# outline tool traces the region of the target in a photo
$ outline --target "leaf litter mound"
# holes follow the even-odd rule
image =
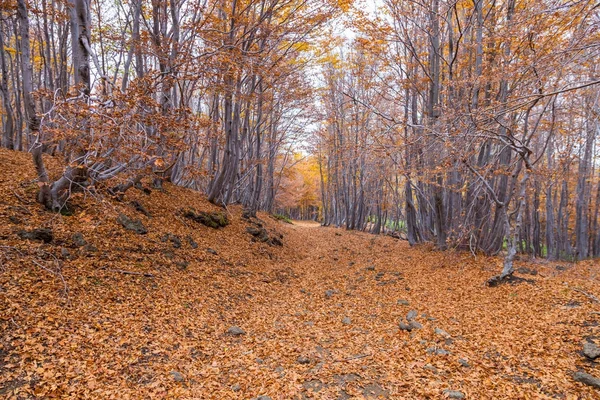
[[[573,378],[575,372],[600,376],[599,362],[582,355],[583,343],[600,344],[599,264],[591,261],[579,263],[519,261],[517,275],[528,280],[489,289],[484,283],[500,269],[500,259],[451,251],[439,252],[426,245],[414,248],[394,238],[320,227],[309,223],[290,225],[260,213],[257,219],[245,217],[240,207],[217,208],[195,192],[165,184],[166,190],[130,189],[120,202],[98,193],[76,193],[71,200],[68,214],[47,213],[35,201],[35,175],[28,154],[0,150],[0,289],[0,397],[10,399],[48,398],[95,399],[257,399],[346,399],[357,398],[424,399],[462,398],[473,399],[597,399],[600,391]],[[227,217],[228,225],[212,227],[185,217],[183,209]],[[275,246],[270,240],[257,240],[247,228],[260,229],[284,244]],[[30,235],[37,229],[52,233],[52,240],[38,240]],[[125,228],[127,224],[147,230]]]

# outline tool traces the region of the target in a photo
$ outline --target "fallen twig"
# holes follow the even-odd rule
[[[584,295],[589,299],[593,301],[593,302],[600,303],[600,299],[599,299],[595,296],[580,289],[571,287],[569,288]]]
[[[23,203],[29,205],[31,204],[31,202],[26,200],[15,191],[16,190],[11,189],[12,192],[17,199]]]

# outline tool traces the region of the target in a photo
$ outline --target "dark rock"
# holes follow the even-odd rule
[[[418,316],[418,312],[415,310],[410,310],[407,314],[406,318],[408,322],[414,319]]]
[[[558,271],[565,271],[569,268],[564,266],[558,265],[554,267],[556,268],[555,269]]]
[[[198,248],[198,244],[195,241],[192,236],[188,235],[186,238],[187,241],[193,249],[197,249]]]
[[[598,347],[595,343],[587,342],[583,344],[583,354],[588,358],[592,360],[596,359],[596,358],[600,357],[600,347]]]
[[[335,291],[333,290],[326,290],[325,293],[325,297],[327,298],[331,298],[335,293]]]
[[[342,319],[342,323],[346,325],[350,325],[352,323],[350,318],[349,317],[345,317]]]
[[[194,221],[202,224],[208,227],[215,229],[221,228],[227,226],[230,222],[226,214],[221,212],[197,212],[193,209],[189,209],[187,210],[183,210],[183,216]]]
[[[72,240],[74,246],[77,247],[81,247],[86,245],[88,243],[87,242],[84,237],[83,234],[78,232],[79,233],[74,233],[71,237],[71,242]]]
[[[177,371],[171,371],[170,373],[173,377],[176,382],[184,382],[185,380],[184,376],[179,372]]]
[[[283,243],[280,237],[274,236],[273,235],[270,239],[270,244],[274,246],[283,246]]]
[[[600,378],[595,377],[587,373],[578,371],[573,374],[573,379],[578,382],[600,389]]]
[[[297,359],[297,362],[300,364],[305,365],[310,363],[310,359],[307,357],[303,356],[299,356]]]
[[[398,305],[408,306],[410,304],[408,300],[400,299],[397,302]]]
[[[448,398],[453,399],[464,399],[465,397],[465,395],[461,392],[459,391],[446,389],[443,392]]]
[[[238,384],[234,384],[231,388],[232,391],[237,392],[241,390],[241,386]]]
[[[375,271],[375,266],[371,265],[372,266],[367,266],[365,269],[365,270],[370,271]]]
[[[186,270],[189,265],[189,262],[185,261],[177,261],[175,264],[179,270]]]
[[[134,208],[135,210],[143,214],[148,217],[151,217],[151,215],[145,207],[139,202],[135,200],[134,200],[130,203]]]
[[[470,368],[470,365],[467,360],[463,359],[458,359],[459,365],[460,363],[463,367],[467,368]]]
[[[182,243],[180,238],[176,235],[175,235],[168,233],[161,238],[161,241],[164,242],[170,241],[172,244],[174,248],[181,248]]]
[[[386,272],[378,272],[375,277],[375,280],[379,281],[380,280],[384,277],[385,273]]]
[[[271,397],[265,395],[261,395],[256,398],[256,400],[272,400]]]
[[[206,251],[211,254],[216,255],[218,255],[218,252],[215,250],[211,248],[207,248]]]
[[[229,328],[227,332],[229,335],[236,336],[240,336],[246,334],[246,332],[242,329],[236,326],[233,326]]]
[[[265,228],[257,227],[248,227],[247,226],[246,231],[254,237],[254,240],[261,242],[268,242],[270,238],[268,233],[266,229]]]
[[[83,249],[86,253],[94,253],[98,252],[98,248],[92,244],[86,244]]]
[[[17,233],[21,239],[28,240],[41,241],[45,243],[50,243],[53,239],[53,231],[49,228],[38,228],[30,231],[21,230]]]
[[[71,255],[69,251],[66,248],[62,247],[61,250],[61,256],[65,259],[69,259]]]
[[[123,226],[127,230],[129,230],[142,235],[147,234],[147,229],[142,223],[139,219],[131,219],[124,214],[120,213],[116,221]]]
[[[9,221],[14,224],[19,225],[23,223],[23,221],[20,217],[12,215],[10,216],[9,217]]]

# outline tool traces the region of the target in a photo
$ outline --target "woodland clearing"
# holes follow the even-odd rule
[[[34,201],[36,175],[28,154],[1,149],[0,160],[0,184],[0,397],[10,399],[48,398],[97,399],[177,398],[182,399],[339,399],[362,398],[416,399],[429,398],[506,399],[598,399],[600,391],[573,380],[575,370],[599,376],[598,362],[587,359],[581,352],[583,342],[600,344],[599,263],[590,261],[576,263],[516,260],[517,276],[528,280],[489,289],[484,282],[498,271],[502,259],[455,251],[436,251],[432,245],[409,246],[404,240],[306,223],[288,224],[261,212],[256,218],[245,218],[241,207],[231,206],[225,211],[230,224],[217,230],[185,217],[182,209],[219,213],[224,212],[196,192],[167,184],[163,190],[129,190],[122,201],[74,193],[68,215],[50,212]],[[117,222],[121,213],[148,229],[144,235],[127,230]],[[30,240],[26,233],[44,227],[51,231],[51,240]],[[411,325],[410,331],[401,329],[399,323]]]

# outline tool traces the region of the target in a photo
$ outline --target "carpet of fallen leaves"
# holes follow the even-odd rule
[[[571,373],[579,369],[599,376],[600,367],[581,355],[582,340],[600,336],[600,305],[587,295],[599,296],[599,263],[518,262],[528,282],[488,289],[483,282],[500,270],[500,259],[453,251],[439,252],[427,246],[412,248],[400,240],[304,223],[290,225],[259,213],[268,231],[283,234],[283,248],[256,241],[245,231],[248,224],[238,206],[227,209],[232,223],[223,229],[212,229],[183,218],[180,211],[184,206],[204,211],[220,211],[195,192],[167,185],[164,191],[129,190],[122,202],[92,193],[73,195],[72,216],[45,212],[35,201],[35,174],[27,154],[0,150],[0,398],[143,399],[251,399],[263,395],[276,399],[330,399],[373,398],[405,399],[446,398],[448,389],[462,392],[467,399],[599,399],[600,392],[572,380]],[[18,230],[51,227],[55,235],[51,244],[20,239]],[[138,219],[149,229],[145,236],[124,230],[116,221],[119,212]],[[423,329],[400,331],[399,323],[413,308]],[[87,244],[78,248],[73,242],[73,233],[81,233]],[[138,212],[130,203],[134,200],[146,207],[150,217]],[[163,237],[169,234],[182,238],[179,249]],[[235,325],[246,333],[236,336],[226,332]]]

